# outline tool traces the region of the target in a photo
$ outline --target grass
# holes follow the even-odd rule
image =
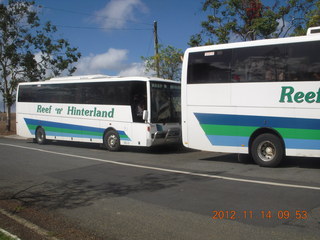
[[[13,240],[15,239],[6,235],[0,231],[0,240]]]

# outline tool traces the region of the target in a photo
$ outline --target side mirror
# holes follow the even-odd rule
[[[143,114],[142,117],[144,121],[147,121],[148,119],[148,111],[147,110],[143,110]]]

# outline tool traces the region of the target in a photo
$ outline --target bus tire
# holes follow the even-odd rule
[[[41,145],[46,144],[47,140],[46,139],[46,135],[45,131],[42,127],[38,127],[40,128],[37,128],[36,132],[35,137],[36,142]]]
[[[120,143],[120,138],[118,132],[114,130],[111,130],[107,132],[104,137],[104,144],[106,148],[110,151],[119,151],[121,146]]]
[[[284,145],[281,139],[277,136],[273,134],[267,133],[265,133],[260,135],[254,139],[251,148],[251,153],[252,157],[257,164],[262,167],[275,167],[280,164],[280,163],[284,157],[285,154]]]

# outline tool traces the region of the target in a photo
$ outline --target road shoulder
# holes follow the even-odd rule
[[[60,239],[71,240],[79,239],[100,240],[100,238],[91,233],[79,228],[76,223],[72,223],[63,217],[48,210],[24,205],[21,201],[11,199],[0,200],[0,228],[4,229],[12,234],[17,236],[21,239],[46,240],[56,240]]]

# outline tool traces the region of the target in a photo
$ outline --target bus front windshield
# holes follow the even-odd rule
[[[175,123],[180,122],[181,116],[181,96],[180,85],[178,84],[159,82],[151,82],[151,123]]]

